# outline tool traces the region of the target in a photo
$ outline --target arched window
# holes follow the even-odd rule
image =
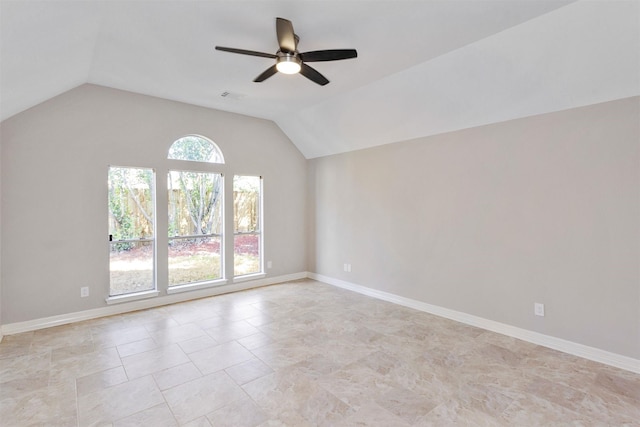
[[[170,147],[168,155],[169,159],[204,162],[224,164],[224,158],[222,153],[218,146],[212,141],[204,137],[196,135],[188,135],[176,140]]]
[[[224,178],[221,172],[211,172],[207,166],[194,166],[190,171],[170,169],[167,176],[168,192],[168,280],[169,292],[179,289],[192,288],[194,284],[224,280],[223,252],[224,245],[223,234],[223,207]],[[168,159],[224,164],[224,156],[215,143],[204,137],[196,135],[187,135],[175,141],[169,149]]]

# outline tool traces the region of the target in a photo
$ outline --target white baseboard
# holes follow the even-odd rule
[[[370,288],[345,281],[314,273],[308,273],[308,277],[315,280],[382,300],[394,303],[421,311],[508,336],[601,363],[640,374],[640,360],[551,336],[509,325],[453,310]]]
[[[0,329],[0,336],[14,334],[31,331],[113,315],[171,304],[196,299],[249,289],[296,280],[307,278],[308,272],[302,272],[280,276],[263,278],[255,280],[209,288],[139,300],[77,312],[2,325]]]

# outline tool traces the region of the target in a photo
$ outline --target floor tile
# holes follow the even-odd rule
[[[636,381],[620,376],[601,372],[596,375],[595,384],[608,392],[622,396],[636,403],[640,406],[640,381]]]
[[[221,344],[215,340],[208,335],[203,335],[201,336],[184,341],[177,343],[182,348],[184,352],[188,354]]]
[[[258,348],[270,344],[273,340],[265,334],[261,332],[256,333],[236,340],[236,341],[249,350],[257,349]]]
[[[49,386],[49,371],[45,371],[33,375],[21,378],[17,378],[4,382],[0,384],[0,400],[19,397]]]
[[[407,389],[397,388],[392,388],[375,400],[376,404],[402,419],[410,424],[414,424],[421,418],[425,416],[439,404],[417,393]]]
[[[146,339],[151,338],[149,332],[142,326],[133,326],[133,327],[102,330],[97,332],[93,331],[93,341],[97,348],[102,348],[113,347]]]
[[[252,359],[245,362],[230,367],[225,370],[230,377],[238,384],[241,385],[249,382],[273,372],[271,368],[259,360],[257,359]]]
[[[528,422],[510,422],[511,418],[496,418],[476,409],[472,407],[468,407],[456,399],[441,404],[426,414],[420,417],[414,426],[482,426],[491,427],[502,426],[506,427],[517,426],[541,426],[554,425],[553,423],[549,424],[539,424]],[[517,417],[516,420],[521,421]]]
[[[260,331],[255,327],[243,320],[237,321],[214,327],[206,330],[207,334],[213,338],[218,342],[223,343],[239,339],[258,333]]]
[[[387,392],[398,385],[394,383],[383,375],[365,366],[355,363],[331,374],[317,379],[317,383],[353,408],[357,410],[382,396]]]
[[[455,395],[458,401],[464,407],[475,411],[482,412],[496,419],[508,408],[515,399],[503,393],[498,389],[490,385],[480,384],[470,384],[466,387],[461,387]]]
[[[116,346],[119,355],[122,358],[136,354],[142,353],[151,350],[158,348],[160,346],[151,338],[147,338],[139,341],[136,341]]]
[[[254,358],[253,354],[236,342],[230,342],[189,354],[189,357],[198,368],[204,375],[214,372],[222,370]]]
[[[260,313],[259,315],[245,319],[244,320],[251,325],[256,327],[259,326],[272,322],[274,319],[264,313]]]
[[[164,346],[189,340],[199,337],[204,336],[206,332],[194,323],[187,324],[165,329],[159,329],[149,333],[151,336],[158,345]]]
[[[30,426],[34,425],[53,426],[75,426],[77,421],[74,389],[64,386],[48,386],[34,391],[0,400],[0,418],[2,425],[11,426]]]
[[[43,373],[48,373],[50,368],[51,358],[51,351],[45,351],[39,353],[23,355],[2,359],[2,363],[0,363],[0,384],[17,379],[28,378]]]
[[[90,344],[92,343],[92,337],[90,329],[79,324],[64,325],[40,330],[34,332],[31,347],[31,352],[36,352],[58,348]]]
[[[137,413],[113,422],[113,427],[137,427],[142,426],[165,427],[178,427],[178,424],[172,413],[166,404],[162,402],[162,404],[152,407]]]
[[[112,368],[82,377],[76,379],[76,391],[78,396],[86,395],[119,384],[129,381],[122,365],[117,367]]]
[[[122,358],[122,363],[129,378],[132,379],[142,377],[175,366],[189,362],[190,360],[177,344],[173,344],[168,346],[162,347],[142,353]]]
[[[584,414],[573,411],[542,398],[532,395],[526,395],[521,398],[513,401],[505,410],[500,418],[505,421],[508,425],[537,426],[544,426],[557,424],[561,422],[567,425],[573,425],[596,426],[602,424],[597,421]]]
[[[209,421],[206,416],[203,416],[196,419],[181,425],[183,427],[213,427],[211,423]]]
[[[312,425],[332,425],[354,412],[352,408],[299,371],[286,369],[260,378],[244,385],[243,388],[247,393],[258,405],[270,415],[277,415],[284,411],[298,414]]]
[[[74,379],[94,373],[121,366],[121,361],[116,349],[112,347],[80,355],[67,358],[51,363],[51,375],[50,382],[64,381],[67,377]]]
[[[55,362],[72,357],[78,356],[89,353],[93,353],[95,350],[95,346],[92,340],[88,340],[87,342],[81,344],[71,345],[63,347],[57,348],[52,349],[51,354],[51,358],[52,362]]]
[[[163,397],[151,376],[147,376],[78,397],[78,410],[79,424],[85,426],[103,423],[110,423],[116,420],[124,418],[160,404],[164,403]]]
[[[538,397],[547,400],[551,402],[555,402],[571,410],[578,408],[580,404],[586,397],[586,393],[564,385],[562,384],[555,383],[544,378],[538,377],[530,382],[525,391]]]
[[[204,330],[215,327],[223,325],[231,321],[220,316],[214,315],[216,316],[212,316],[202,319],[198,319],[196,323]]]
[[[276,370],[298,363],[317,354],[318,350],[303,343],[298,339],[292,338],[288,338],[287,340],[275,341],[269,345],[260,347],[252,350],[253,354],[273,369]]]
[[[198,323],[207,319],[218,317],[218,313],[214,310],[204,309],[199,309],[191,310],[180,307],[179,309],[171,309],[170,314],[171,318],[178,322],[178,323],[182,325],[195,322]]]
[[[245,394],[224,371],[211,374],[188,382],[164,391],[164,396],[175,417],[181,424],[191,421],[225,406],[233,403],[238,400],[246,398]]]
[[[298,363],[291,365],[291,368],[304,373],[306,375],[313,378],[323,377],[332,373],[340,369],[342,365],[337,363],[332,360],[327,358],[324,353],[314,355]]]
[[[19,334],[11,335],[3,337],[0,347],[0,360],[3,359],[27,355],[29,352],[33,338],[34,332],[27,332]]]
[[[153,376],[160,389],[165,390],[203,376],[193,363],[189,362],[184,364],[176,366],[154,373]]]
[[[582,401],[578,403],[571,401],[567,406],[575,411],[588,416],[601,422],[622,425],[630,425],[637,424],[640,419],[640,406],[637,401],[616,393],[611,393],[607,390],[593,385],[586,393],[585,397]]]
[[[150,330],[155,329],[158,327],[165,327],[178,324],[169,314],[167,307],[161,307],[142,310],[121,314],[120,317],[123,328],[139,327],[142,326]]]
[[[164,316],[164,317],[146,322],[142,323],[142,327],[143,325],[147,331],[152,332],[160,330],[165,329],[176,327],[181,325],[177,321],[168,316]]]
[[[249,398],[247,397],[233,402],[218,409],[208,414],[207,418],[212,425],[218,427],[254,427],[268,420],[267,415]]]
[[[378,425],[381,426],[406,427],[412,426],[409,423],[374,403],[369,403],[359,409],[352,414],[335,424],[336,427],[349,427]]]

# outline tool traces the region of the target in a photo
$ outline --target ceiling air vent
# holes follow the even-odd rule
[[[229,91],[224,91],[219,95],[222,97],[226,99],[235,100],[239,100],[245,97],[246,97],[246,95]]]

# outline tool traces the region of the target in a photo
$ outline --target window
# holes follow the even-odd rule
[[[121,167],[110,167],[108,177],[109,240],[110,250],[110,296],[115,296],[132,293],[155,290],[155,196],[154,192],[155,184],[155,174],[153,169]]]
[[[262,178],[257,176],[234,176],[233,183],[234,227],[234,276],[263,273],[262,253]]]
[[[203,165],[200,171],[185,171],[173,170],[168,172],[168,283],[169,289],[200,282],[208,282],[222,279],[224,275],[223,202],[224,186],[222,174],[211,171],[211,166]],[[219,148],[209,139],[196,135],[188,135],[175,141],[169,149],[168,159],[220,164],[224,164],[224,158]]]
[[[159,288],[169,294],[208,287],[225,283],[225,272],[230,272],[233,262],[233,275],[238,281],[254,279],[264,273],[263,252],[262,177],[237,174],[227,189],[233,191],[226,200],[233,200],[233,221],[225,221],[225,202],[224,157],[217,145],[204,136],[188,135],[176,140],[169,149],[167,159],[176,161],[175,166],[161,170],[161,186],[165,175],[167,193],[166,216],[161,212],[161,221],[167,223],[167,232],[156,235],[156,170],[148,168],[110,166],[108,174],[109,256],[110,286],[108,304],[150,297],[160,293]],[[231,247],[231,241],[225,242],[225,235],[230,235],[233,230],[233,256],[225,255],[225,246]],[[168,249],[166,258],[157,259],[158,244]],[[184,161],[194,162],[186,166]]]
[[[212,163],[224,163],[224,158],[220,150],[215,143],[208,139],[197,135],[189,135],[176,140],[169,149],[168,159],[205,162]]]
[[[222,278],[224,269],[221,247],[223,243],[222,196],[224,187],[222,174],[217,173],[178,171],[170,171],[168,175],[168,281],[169,287],[197,282],[210,281]]]

